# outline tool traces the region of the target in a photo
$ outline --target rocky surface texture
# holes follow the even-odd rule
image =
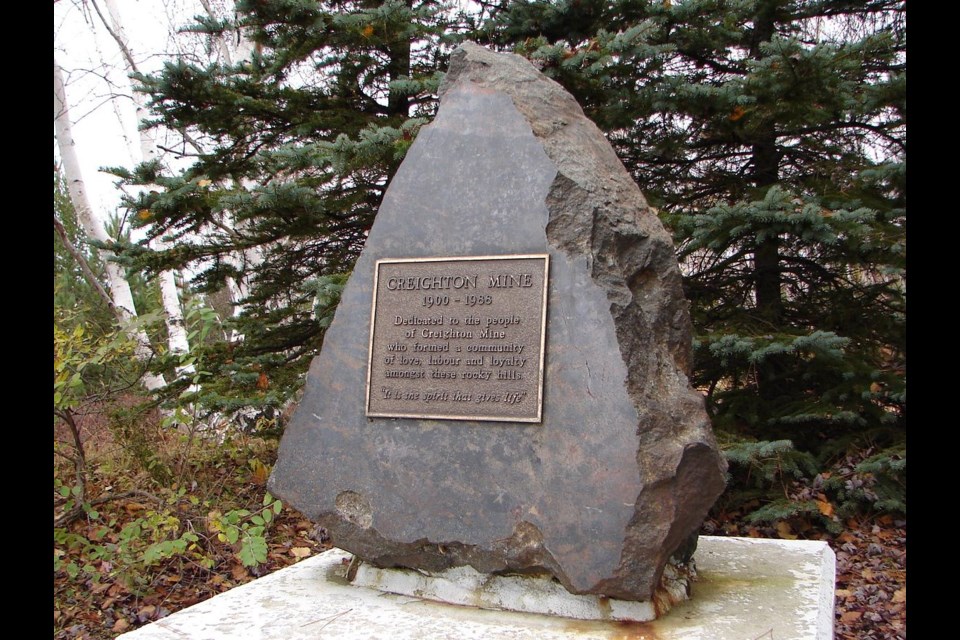
[[[519,56],[493,53],[468,42],[453,54],[436,119],[420,133],[391,184],[318,357],[312,363],[303,399],[283,438],[269,489],[327,530],[333,543],[379,566],[401,566],[434,570],[467,564],[482,572],[549,572],[569,590],[631,600],[653,599],[668,559],[691,553],[693,536],[723,487],[725,464],[716,447],[700,394],[690,387],[691,327],[672,241],[603,136],[568,93]],[[365,418],[365,386],[374,265],[379,258],[550,253],[550,271],[542,424]]]

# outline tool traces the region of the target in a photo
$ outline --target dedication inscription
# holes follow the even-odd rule
[[[378,260],[375,272],[367,380],[366,416],[371,417],[392,417],[525,422],[540,422],[542,409],[543,365],[549,256],[545,254],[486,256]]]

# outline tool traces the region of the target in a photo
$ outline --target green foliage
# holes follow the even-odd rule
[[[816,501],[809,500],[803,501],[784,499],[780,499],[767,503],[762,507],[750,513],[746,521],[754,524],[781,521],[800,516],[813,517],[819,517],[820,513]]]
[[[314,294],[314,314],[320,325],[325,328],[329,327],[347,280],[350,274],[333,274],[326,276],[322,276],[304,284],[304,289]]]
[[[834,495],[840,507],[838,513],[843,516],[867,510],[906,514],[906,450],[902,443],[875,452],[872,447],[861,453],[862,460],[857,460],[849,456],[844,458],[835,473],[831,474],[823,483],[824,489]]]
[[[677,0],[673,2],[623,0],[615,2],[527,0],[505,4],[483,27],[485,41],[528,56],[575,95],[587,113],[607,134],[623,161],[676,239],[696,334],[693,382],[704,391],[715,425],[740,443],[725,450],[732,464],[732,491],[782,501],[787,478],[825,473],[839,456],[864,449],[875,437],[898,447],[905,437],[905,4],[899,0],[874,0],[854,4],[829,0]],[[895,500],[861,500],[862,507],[896,506]],[[895,468],[899,459],[888,456],[882,464]],[[790,509],[810,510],[803,499]]]
[[[249,60],[204,66],[171,60],[158,75],[136,78],[151,100],[155,125],[172,132],[185,132],[204,149],[186,170],[172,173],[155,162],[116,172],[126,183],[159,185],[126,202],[133,221],[150,237],[169,238],[172,248],[154,252],[143,243],[123,242],[122,260],[132,268],[153,273],[165,268],[190,269],[195,292],[216,293],[231,279],[247,287],[241,313],[224,325],[226,335],[203,348],[204,368],[211,373],[195,401],[211,409],[227,410],[247,406],[279,406],[300,384],[310,359],[318,352],[332,309],[314,308],[323,295],[302,283],[334,282],[353,267],[388,183],[421,126],[435,111],[435,95],[458,17],[442,5],[419,1],[308,3],[291,0],[239,2],[231,19],[203,20],[192,29],[216,35],[238,28],[257,45]]]
[[[526,0],[479,8],[483,21],[472,37],[527,56],[570,91],[602,130],[676,239],[696,334],[693,383],[704,391],[714,424],[741,443],[728,449],[736,490],[759,492],[768,503],[791,478],[818,476],[838,460],[871,446],[900,447],[905,439],[905,219],[905,7],[902,0],[870,0],[854,4],[835,0],[616,0]],[[202,66],[175,60],[155,76],[137,78],[151,98],[155,126],[189,134],[203,149],[184,172],[172,172],[153,162],[120,174],[126,183],[160,185],[127,202],[131,217],[148,236],[173,239],[172,249],[158,251],[124,240],[123,260],[129,267],[153,273],[164,268],[191,268],[198,292],[213,293],[233,278],[249,288],[239,316],[208,334],[201,352],[203,392],[190,401],[226,411],[245,406],[279,406],[300,384],[308,362],[318,351],[344,280],[359,252],[388,182],[421,125],[433,115],[436,90],[450,47],[472,21],[428,2],[312,2],[261,0],[238,3],[235,20],[205,20],[194,28],[208,33],[242,27],[258,48],[248,61]],[[886,455],[869,477],[904,482],[897,469],[903,456]],[[892,507],[898,501],[864,494],[845,503]],[[243,341],[220,339],[235,330]]]
[[[55,309],[54,326],[54,411],[72,410],[82,404],[92,395],[107,396],[117,387],[131,384],[139,376],[139,369],[131,363],[135,345],[122,330],[114,327],[103,333],[92,334],[86,324],[77,320],[78,312]]]
[[[77,259],[68,251],[55,231],[54,246],[54,321],[59,330],[68,333],[79,326],[85,339],[102,347],[100,353],[91,352],[87,355],[101,362],[91,362],[86,375],[90,378],[95,371],[110,378],[115,388],[123,388],[145,371],[145,364],[138,365],[128,352],[132,345],[121,346],[126,334],[117,330],[117,317],[83,273]],[[125,275],[133,296],[138,315],[132,328],[145,331],[155,353],[163,353],[167,340],[166,325],[162,320],[162,307],[159,288],[156,282],[135,269],[128,269]],[[87,238],[77,218],[61,174],[54,172],[54,214],[63,226],[69,241],[87,263],[100,285],[107,289],[106,270],[99,254],[104,244]],[[113,217],[106,225],[107,234],[121,243],[130,244],[130,228],[121,218]],[[107,356],[104,350],[119,349],[125,352],[110,357],[110,362],[101,361]],[[163,361],[159,359],[151,363],[158,370],[162,369]],[[126,365],[117,355],[129,361]],[[109,386],[109,381],[103,380],[104,385]]]
[[[167,493],[168,501],[156,508],[142,508],[137,516],[120,523],[116,515],[102,514],[88,506],[85,510],[86,524],[81,533],[62,527],[54,528],[54,572],[64,571],[71,579],[83,579],[96,584],[106,581],[120,581],[135,593],[148,594],[156,578],[168,563],[191,564],[210,570],[219,562],[219,548],[194,531],[192,522],[185,520],[181,514],[208,510],[207,529],[231,549],[231,554],[245,566],[254,568],[267,561],[266,533],[273,519],[282,511],[282,503],[266,493],[260,509],[252,512],[246,509],[232,509],[222,514],[207,502],[180,490]],[[59,492],[64,496],[78,493],[58,482]]]
[[[875,444],[861,449],[853,448],[839,456],[834,456],[831,447],[824,447],[816,457],[806,452],[796,450],[791,441],[744,441],[742,435],[721,433],[722,449],[730,465],[729,469],[732,491],[728,491],[720,503],[725,511],[748,509],[746,521],[752,523],[769,523],[796,518],[819,521],[830,531],[837,532],[842,518],[867,512],[906,514],[906,450],[902,443],[881,449]]]
[[[203,418],[204,411],[197,403],[205,388],[210,394],[218,382],[206,366],[211,352],[217,349],[224,334],[224,326],[217,312],[199,296],[187,295],[182,302],[183,318],[191,351],[184,353],[167,353],[162,362],[168,370],[177,371],[176,375],[170,376],[171,382],[165,391],[166,401],[163,405],[167,412],[163,421],[163,426],[193,425]]]
[[[81,576],[95,584],[110,580],[118,580],[136,593],[146,593],[153,580],[155,566],[170,560],[197,562],[208,567],[213,565],[200,551],[198,534],[187,529],[170,508],[146,509],[137,517],[120,526],[115,518],[107,519],[91,508],[85,509],[87,522],[86,533],[78,533],[62,527],[54,527],[54,572],[65,571],[73,580]],[[105,573],[101,569],[104,565],[110,568]]]
[[[254,567],[266,561],[268,548],[264,534],[275,515],[279,515],[282,509],[282,503],[267,493],[264,497],[261,510],[254,512],[244,509],[230,511],[224,514],[214,510],[210,514],[208,524],[209,530],[217,535],[218,540],[234,546],[238,549],[237,557],[244,566]]]
[[[816,473],[817,465],[810,454],[796,451],[789,440],[755,442],[739,441],[726,446],[723,450],[728,462],[737,467],[757,486],[779,483],[783,486],[789,477],[798,478],[803,477],[805,473]]]

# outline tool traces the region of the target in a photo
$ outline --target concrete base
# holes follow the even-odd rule
[[[346,574],[351,554],[334,549],[259,579],[119,637],[125,640],[216,640],[301,640],[321,638],[374,638],[465,639],[536,638],[540,639],[629,637],[641,640],[830,640],[833,636],[835,556],[826,543],[702,536],[695,557],[699,578],[694,584],[691,599],[677,605],[664,617],[648,622],[588,620],[460,606],[386,593],[347,582]]]
[[[688,590],[691,584],[690,571],[667,564],[662,585],[654,601],[627,601],[592,595],[576,595],[569,592],[550,575],[513,575],[501,576],[480,573],[468,566],[454,568],[434,573],[394,568],[386,569],[375,567],[367,563],[360,563],[351,582],[356,586],[371,588],[388,593],[486,609],[540,614],[586,620],[606,620],[640,622],[650,621],[662,616],[677,603],[688,599]]]

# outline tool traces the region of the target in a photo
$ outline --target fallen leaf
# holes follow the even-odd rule
[[[837,538],[838,541],[845,543],[851,543],[856,541],[856,537],[851,533],[847,531],[842,532]]]
[[[136,502],[127,502],[124,506],[125,510],[129,513],[133,513],[145,510],[146,506],[140,503]]]
[[[876,534],[878,538],[884,541],[890,541],[895,539],[898,537],[898,533],[894,530],[885,529],[880,531]]]
[[[294,547],[289,550],[291,555],[297,558],[305,558],[311,555],[311,549],[306,547]]]
[[[895,603],[899,603],[906,602],[906,587],[896,590],[892,596],[891,601]]]
[[[269,379],[265,373],[261,372],[258,377],[256,385],[257,389],[262,390],[266,390],[269,386]]]
[[[835,596],[839,598],[846,598],[852,595],[852,592],[848,589],[835,589]]]
[[[124,618],[118,618],[114,624],[112,628],[112,632],[118,633],[122,632],[126,630],[130,627],[130,623]]]
[[[823,500],[818,500],[817,503],[818,509],[823,516],[829,517],[833,516],[834,512],[834,507],[830,502]]]
[[[875,577],[874,572],[870,567],[863,569],[861,574],[864,579],[868,581],[872,581]]]
[[[841,622],[849,623],[854,622],[858,620],[862,617],[863,613],[862,611],[847,611],[842,613],[840,617]]]
[[[233,564],[231,568],[231,576],[234,580],[238,581],[245,580],[249,577],[249,573],[246,568],[239,564]]]
[[[258,460],[254,459],[250,464],[251,468],[251,483],[261,485],[265,485],[268,479],[270,471],[270,467],[264,464]]]
[[[95,594],[99,594],[109,590],[113,586],[112,583],[100,583],[98,584],[94,584],[90,589],[91,592]]]
[[[783,539],[787,539],[792,540],[797,539],[797,535],[793,533],[789,523],[784,521],[780,521],[776,523],[775,527],[779,536]]]

